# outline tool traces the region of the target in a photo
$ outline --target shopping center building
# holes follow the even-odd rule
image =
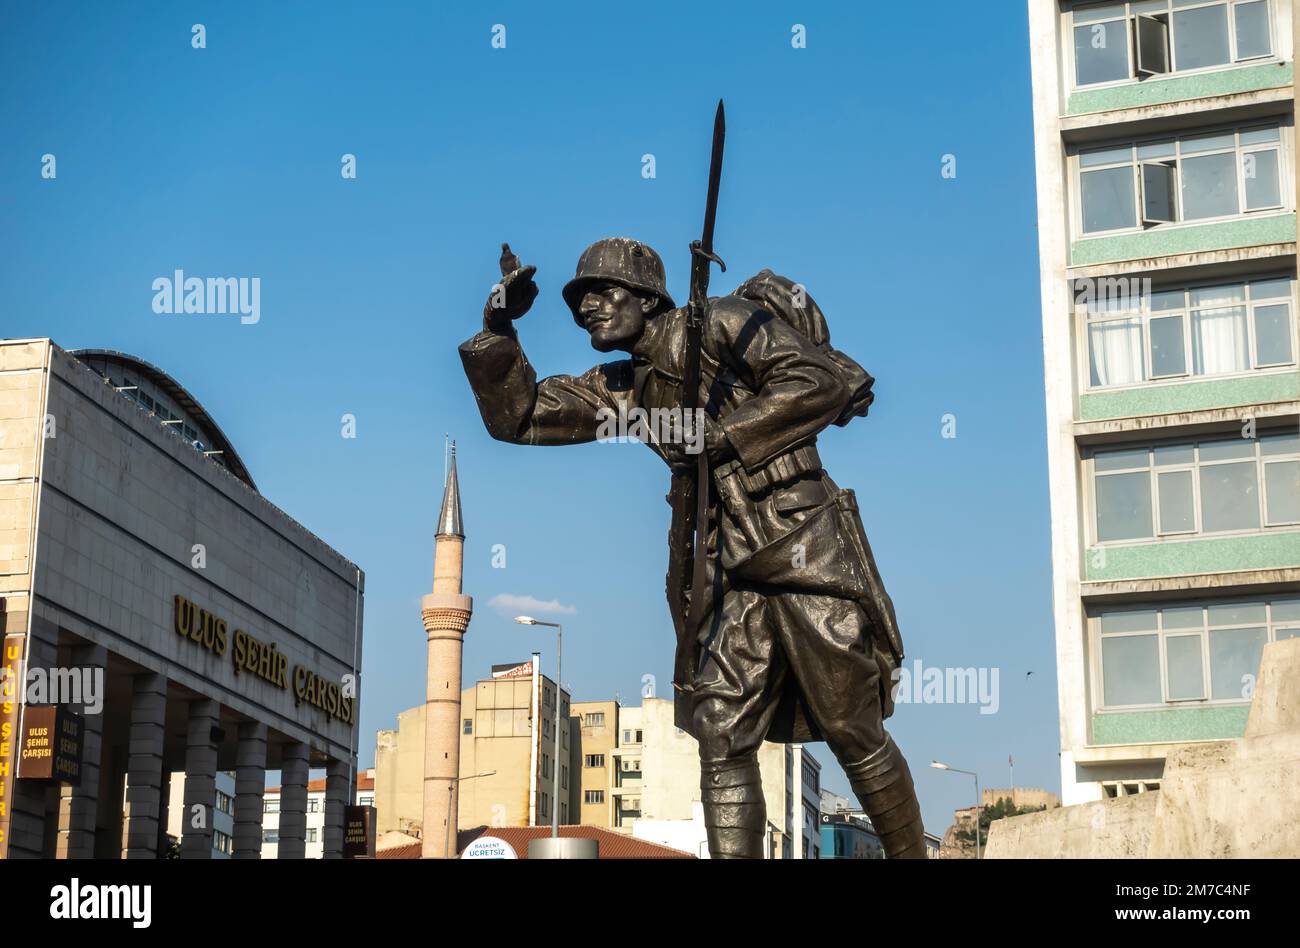
[[[231,856],[256,859],[262,850],[266,770],[280,771],[279,857],[304,856],[310,769],[325,770],[324,856],[341,856],[344,808],[355,797],[363,589],[362,570],[262,496],[238,453],[200,403],[168,372],[126,354],[104,350],[66,351],[47,339],[0,340],[0,614],[4,630],[3,739],[0,743],[0,857],[158,858],[166,848],[171,773],[184,773],[181,858],[211,858],[219,771],[235,772]],[[57,782],[22,775],[23,720],[39,717],[32,709],[47,702],[70,704],[83,721],[76,779]],[[67,685],[35,692],[33,681]]]

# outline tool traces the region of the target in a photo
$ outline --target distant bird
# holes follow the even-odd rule
[[[1026,680],[1033,674],[1033,670],[1026,672]]]

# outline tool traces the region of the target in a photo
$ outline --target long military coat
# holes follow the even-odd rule
[[[903,657],[892,604],[882,585],[863,530],[852,491],[836,491],[831,501],[810,487],[823,474],[815,443],[818,432],[866,411],[873,379],[850,359],[816,343],[750,300],[731,295],[711,300],[703,334],[700,403],[723,429],[737,457],[712,469],[709,585],[715,606],[732,586],[798,591],[858,601],[866,613],[871,641],[862,644],[881,664],[881,701],[886,717],[891,709],[889,673]],[[496,439],[521,444],[555,445],[591,442],[601,437],[602,423],[621,408],[670,409],[681,405],[686,309],[675,309],[648,319],[641,356],[595,366],[581,376],[551,376],[539,382],[513,331],[479,333],[460,346],[461,358],[488,432]],[[677,725],[690,732],[692,687],[701,641],[687,631],[682,562],[685,552],[670,545],[667,593],[678,639],[674,678]],[[801,683],[791,680],[783,711],[771,725],[770,740],[813,740],[819,736],[799,692]],[[674,471],[674,492],[693,473]],[[721,617],[706,604],[704,628]]]

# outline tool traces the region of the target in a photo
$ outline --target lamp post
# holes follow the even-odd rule
[[[449,806],[448,813],[452,813],[451,806],[451,801],[459,782],[463,782],[480,777],[484,777],[494,775],[497,771],[489,771],[461,778],[460,776],[449,782]],[[451,820],[447,819],[447,826],[445,844],[445,858],[452,858],[451,843]]]
[[[975,772],[952,767],[937,761],[932,761],[930,766],[935,769],[964,774],[972,776],[975,782],[976,799],[975,816],[975,829],[976,859],[981,858],[980,837],[980,825],[979,821],[982,804],[980,793],[978,776]]]
[[[555,751],[553,765],[552,834],[552,838],[558,838],[558,820],[560,781],[560,712],[562,629],[562,624],[542,621],[526,616],[519,616],[514,619],[518,624],[550,627],[556,629],[557,639],[557,660],[556,679],[557,691],[555,696],[554,727]]]

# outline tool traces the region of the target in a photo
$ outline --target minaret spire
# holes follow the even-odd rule
[[[424,858],[455,858],[458,809],[461,689],[463,638],[472,614],[472,598],[462,594],[464,536],[453,441],[445,480],[444,493],[435,540],[433,590],[422,598],[421,609],[427,644],[427,663],[422,851]]]
[[[456,462],[456,446],[453,440],[450,449],[449,465],[447,469],[444,492],[436,536],[452,536],[464,538]]]

